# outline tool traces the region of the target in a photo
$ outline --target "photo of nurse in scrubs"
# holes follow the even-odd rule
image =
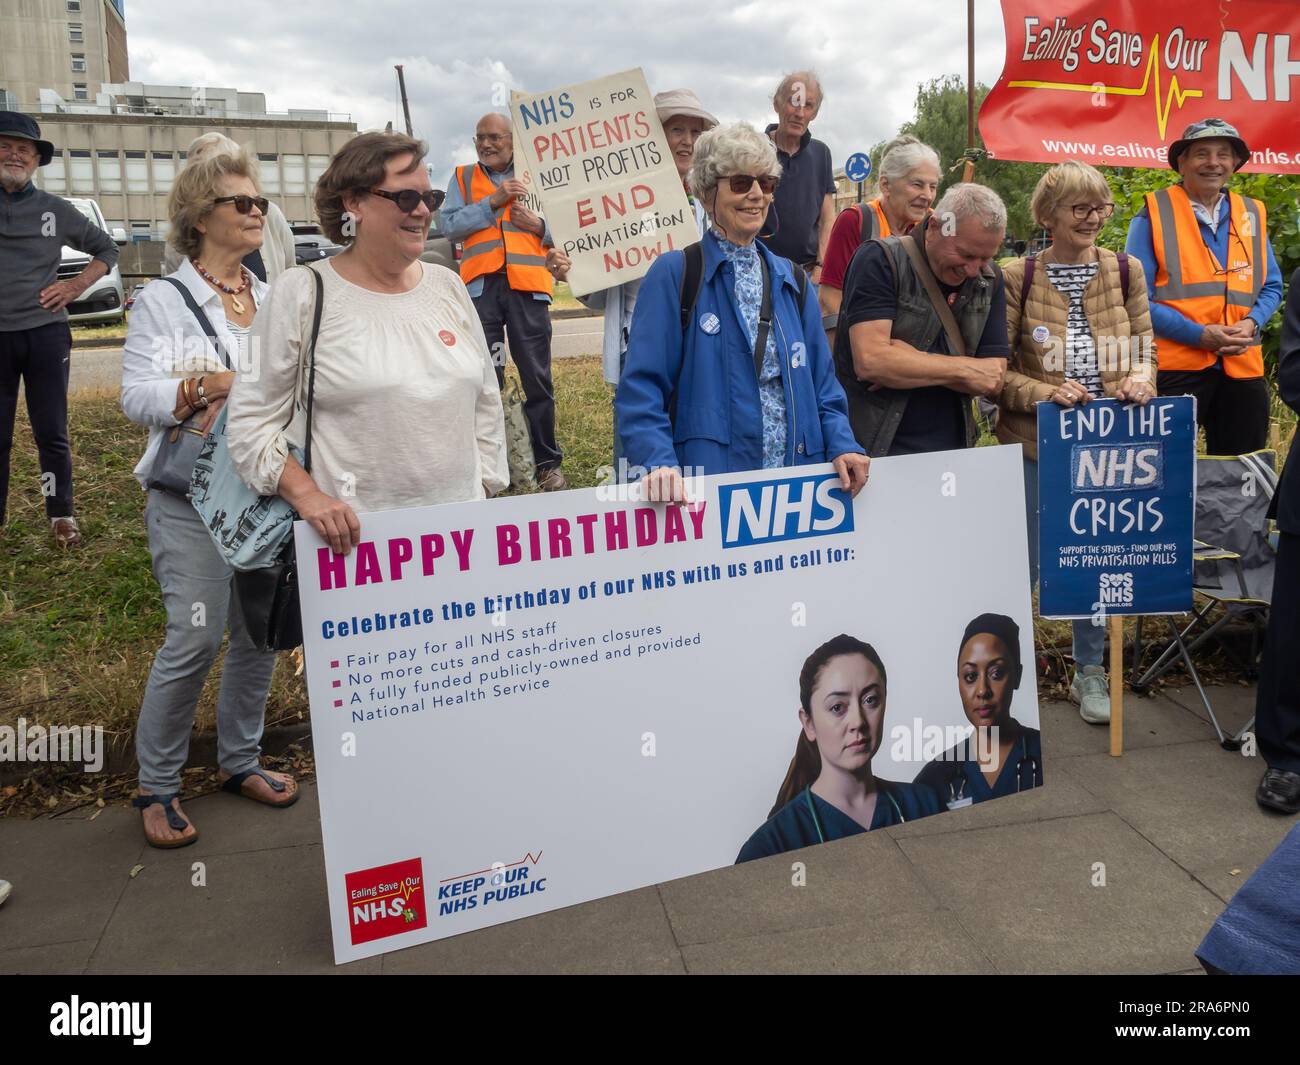
[[[838,635],[814,651],[805,662],[799,678],[801,732],[794,757],[769,819],[754,832],[738,854],[737,863],[744,862],[920,818],[943,810],[929,786],[882,780],[872,774],[872,759],[883,741],[887,682],[885,666],[872,646],[848,635]]]
[[[914,781],[929,786],[949,810],[1035,788],[1043,784],[1042,759],[1039,730],[1023,725],[1011,716],[1012,698],[1022,679],[1019,626],[1008,616],[988,613],[971,620],[962,637],[957,662],[957,680],[965,715],[976,731],[923,768]]]

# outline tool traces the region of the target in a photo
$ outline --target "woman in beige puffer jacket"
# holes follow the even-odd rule
[[[1024,448],[1024,477],[1031,580],[1038,581],[1038,519],[1037,404],[1046,400],[1068,407],[1105,397],[1143,404],[1154,398],[1157,362],[1142,263],[1096,246],[1095,238],[1114,208],[1105,178],[1092,167],[1072,160],[1054,167],[1041,177],[1030,204],[1035,220],[1053,233],[1053,244],[1034,260],[1020,259],[1004,267],[1010,357],[999,402],[997,433],[1000,443],[1021,443]],[[1087,619],[1073,622],[1075,672],[1070,691],[1086,722],[1109,722],[1109,689],[1102,663],[1106,629]],[[1026,292],[1024,276],[1033,272]]]

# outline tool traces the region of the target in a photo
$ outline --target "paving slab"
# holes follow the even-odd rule
[[[382,956],[384,974],[679,974],[686,971],[656,887],[649,887],[428,943]]]
[[[176,859],[180,852],[166,853],[167,860],[141,859],[145,867],[128,885],[87,967],[87,973],[330,973],[337,972],[376,973],[381,969],[378,957],[337,967],[333,963],[322,849],[318,844],[192,859],[203,862],[205,883],[196,887],[190,861]]]
[[[1125,723],[1125,749],[1139,749],[1214,739],[1214,733],[1207,723],[1177,703],[1159,695],[1141,696],[1126,691],[1124,701]],[[1084,722],[1075,703],[1054,701],[1040,705],[1040,718],[1045,765],[1050,767],[1054,759],[1109,752],[1109,725],[1094,725]]]
[[[895,845],[883,832],[873,832],[661,884],[660,892],[678,943],[684,945],[787,932],[792,930],[860,922],[868,924],[881,917],[930,911],[936,907],[935,899]],[[796,886],[795,863],[801,864],[802,886]]]
[[[1165,973],[1187,969],[1195,964],[1193,951],[1222,909],[1221,901],[1166,857],[1114,813],[1100,813],[1046,822],[993,827],[960,833],[902,839],[896,841],[922,877],[1000,973]],[[1106,886],[1094,886],[1096,863],[1104,863]]]
[[[317,787],[314,782],[300,783],[301,797],[292,807],[276,809],[252,800],[218,792],[183,800],[183,807],[201,835],[198,841],[188,847],[172,850],[148,848],[146,854],[155,862],[175,861],[185,863],[217,856],[316,844],[322,841]]]
[[[129,872],[146,846],[132,810],[108,806],[95,821],[41,818],[34,820],[0,819],[0,876],[14,884],[14,893],[0,910],[0,951],[98,939],[129,881]]]
[[[1262,760],[1223,750],[1215,742],[1130,751],[1118,759],[1103,755],[1062,760],[1060,767],[1174,861],[1195,875],[1205,874],[1221,897],[1235,889],[1228,872],[1235,868],[1251,871],[1278,845],[1295,820],[1262,810],[1254,801],[1254,792],[1264,768]]]
[[[683,946],[682,955],[691,974],[923,974],[927,973],[994,974],[992,964],[953,916],[937,909],[926,912],[897,912],[882,920],[874,919]]]
[[[1106,811],[1107,806],[1074,778],[1061,771],[1045,751],[1043,763],[1044,784],[1039,788],[931,816],[886,829],[882,833],[896,839],[935,835],[1000,825],[1044,821]]]
[[[62,975],[81,974],[98,940],[87,939],[66,943],[14,949],[0,949],[0,974],[11,975]],[[4,912],[0,909],[0,942],[4,942]]]
[[[1234,735],[1252,719],[1255,713],[1257,688],[1252,685],[1208,685],[1205,690],[1220,726],[1228,736]],[[1189,682],[1186,686],[1162,688],[1161,695],[1208,725],[1209,717],[1195,687]]]

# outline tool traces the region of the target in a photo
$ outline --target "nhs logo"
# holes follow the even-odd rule
[[[719,486],[720,517],[723,533],[723,548],[731,548],[808,537],[852,532],[854,528],[850,495],[839,486],[839,478],[832,473],[768,481]]]

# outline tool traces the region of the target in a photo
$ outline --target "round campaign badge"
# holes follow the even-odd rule
[[[446,346],[454,346],[456,342],[456,338],[455,334],[448,330],[444,329],[439,331],[439,337]]]
[[[1046,342],[1050,336],[1050,332],[1047,326],[1043,325],[1037,325],[1032,332],[1032,337],[1035,342],[1041,344]]]
[[[699,323],[702,330],[706,333],[711,335],[718,334],[720,327],[720,321],[716,315],[710,312],[707,312],[700,317]]]

